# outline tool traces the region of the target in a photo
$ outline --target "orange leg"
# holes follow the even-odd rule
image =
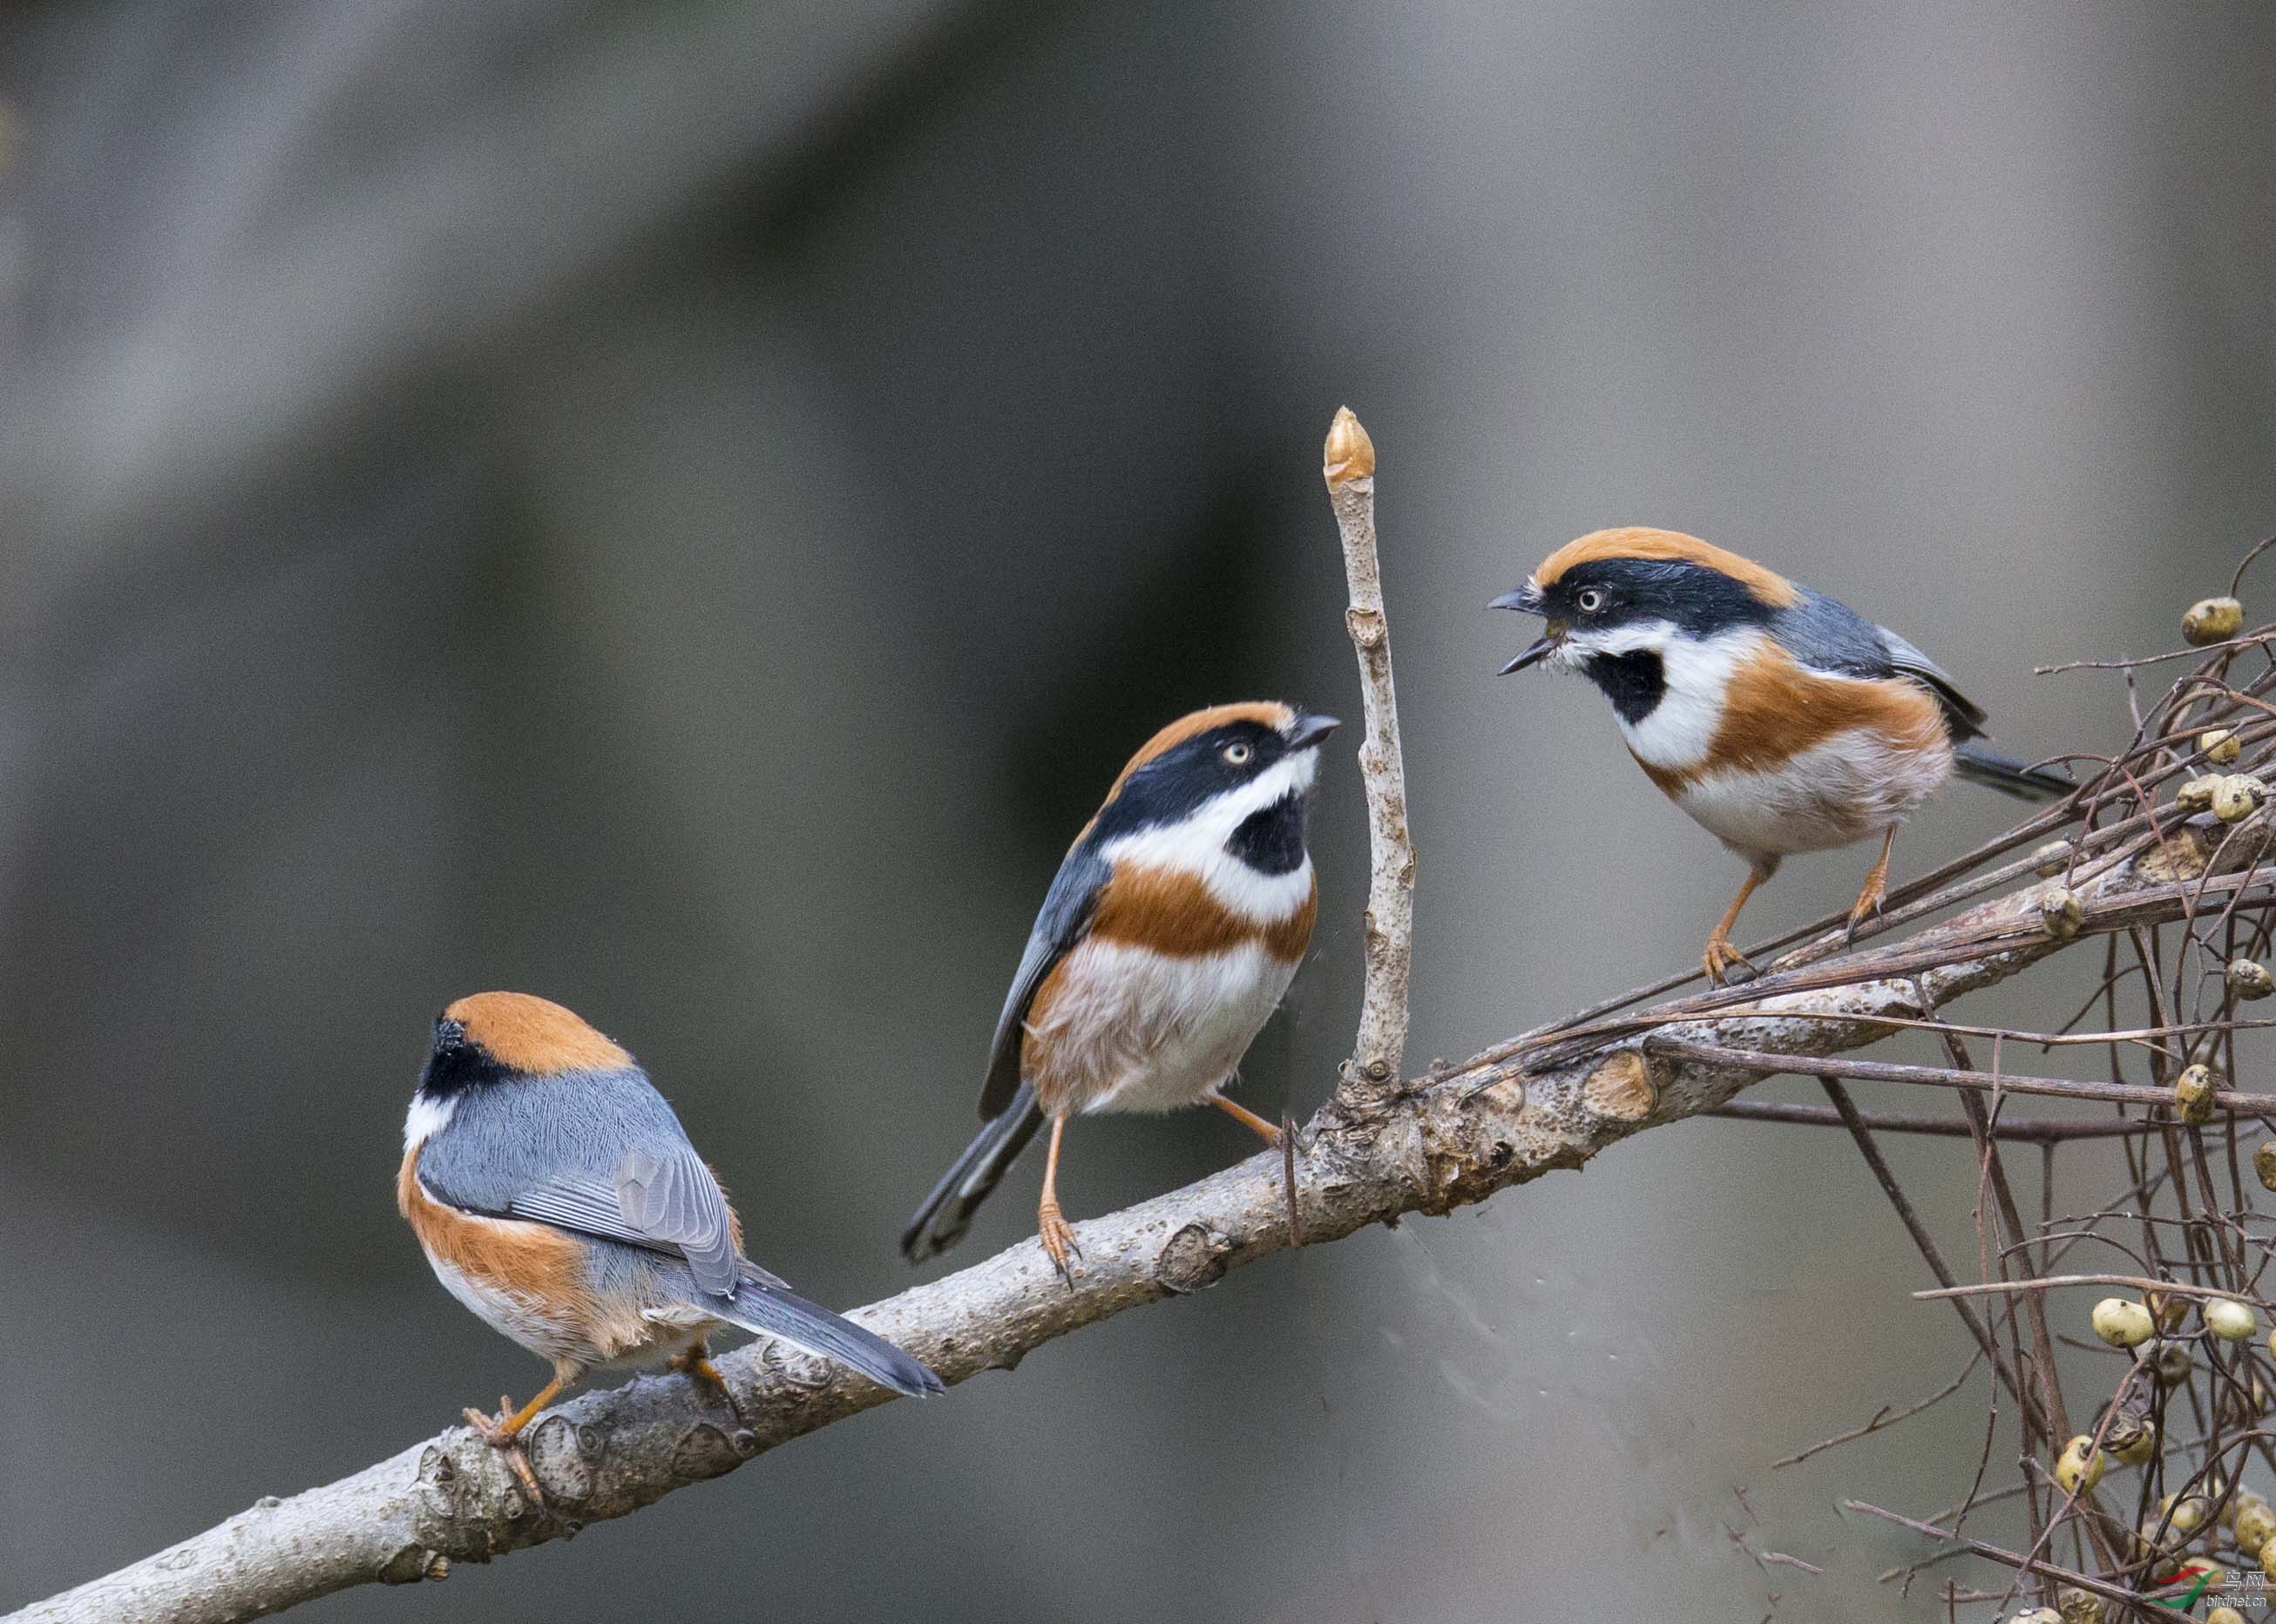
[[[707,1339],[699,1338],[669,1360],[666,1368],[675,1372],[684,1374],[724,1395],[725,1392],[725,1379],[710,1360]]]
[[[707,1339],[699,1338],[667,1362],[667,1369],[687,1376],[698,1385],[708,1389],[724,1402],[740,1425],[746,1425],[743,1415],[723,1375],[710,1360]]]
[[[1056,1178],[1065,1119],[1053,1117],[1038,1213],[1039,1240],[1059,1273],[1072,1289],[1073,1283],[1068,1261],[1069,1255],[1081,1257],[1081,1250],[1066,1219],[1056,1195]]]
[[[1730,934],[1742,909],[1754,891],[1771,876],[1771,869],[1758,863],[1751,869],[1747,880],[1710,936],[1703,953],[1703,964],[1710,983],[1723,985],[1732,967],[1743,966],[1751,971],[1755,967],[1730,944]]]
[[[1884,844],[1878,860],[1867,875],[1863,886],[1850,913],[1847,940],[1853,943],[1858,930],[1867,915],[1878,913],[1885,896],[1885,883],[1895,828],[1893,824],[1885,834]]]
[[[1282,1136],[1282,1128],[1222,1095],[1208,1096],[1208,1102],[1256,1134],[1270,1146],[1278,1146]]]
[[[526,1454],[519,1443],[520,1433],[574,1377],[574,1372],[558,1366],[554,1378],[518,1411],[512,1411],[510,1399],[501,1396],[498,1414],[495,1418],[470,1407],[463,1411],[467,1422],[495,1447],[509,1452],[507,1461],[536,1506],[542,1506],[546,1501]]]

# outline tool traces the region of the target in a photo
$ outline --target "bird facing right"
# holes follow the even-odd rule
[[[1745,961],[1729,938],[1745,901],[1788,854],[1825,850],[1880,835],[1882,846],[1850,913],[1850,931],[1881,906],[1895,829],[1954,774],[2029,801],[2070,793],[2070,781],[1984,748],[1985,713],[1961,693],[1952,678],[1908,641],[1837,602],[1750,560],[1680,532],[1634,527],[1594,531],[1553,551],[1524,584],[1489,604],[1545,617],[1547,633],[1502,669],[1505,675],[1539,663],[1585,676],[1610,699],[1628,750],[1655,785],[1750,866],[1749,877],[1704,945],[1703,967],[1717,983]]]
[[[1049,889],[998,1021],[980,1105],[988,1124],[934,1187],[903,1233],[902,1250],[914,1262],[939,1253],[967,1233],[974,1212],[1047,1119],[1051,1128],[1038,1220],[1039,1239],[1052,1264],[1073,1285],[1068,1257],[1080,1252],[1056,1195],[1062,1131],[1070,1115],[1168,1110],[1210,1103],[1275,1143],[1280,1130],[1222,1095],[1244,1054],[1288,987],[1311,934],[1317,892],[1304,834],[1320,745],[1338,723],[1275,702],[1249,702],[1199,710],[1164,727],[1134,756],[1067,854]]]

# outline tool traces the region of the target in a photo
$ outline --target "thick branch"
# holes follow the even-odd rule
[[[16,1615],[19,1620],[161,1620],[188,1624],[257,1617],[353,1584],[443,1576],[451,1562],[488,1560],[626,1514],[886,1400],[880,1388],[763,1343],[721,1360],[747,1430],[681,1377],[649,1377],[563,1405],[532,1428],[529,1450],[549,1506],[527,1506],[497,1453],[460,1427],[336,1483],[253,1508],[168,1551]],[[1529,1076],[1506,1073],[1490,1084],[1451,1071],[1395,1092],[1380,1111],[1357,1115],[1331,1103],[1311,1123],[1298,1190],[1305,1242],[1316,1245],[1407,1212],[1443,1212],[1556,1169],[1577,1167],[1627,1135],[1715,1110],[1767,1068],[1870,1043],[1890,1031],[1881,1018],[1913,1018],[2014,974],[2062,945],[2038,927],[2040,884],[1983,904],[1908,941],[1900,952],[1864,949],[1846,960],[1865,982],[1825,986],[1832,960],[1808,967],[1809,990],[1780,994],[1768,976],[1745,1013],[1708,1013],[1665,1028],[1668,1052],[1649,1053],[1635,1036]],[[1009,1369],[1040,1345],[1133,1307],[1195,1290],[1290,1243],[1278,1154],[1264,1154],[1157,1199],[1077,1226],[1083,1262],[1070,1287],[1060,1283],[1035,1241],[857,1315],[957,1383],[987,1369]],[[2086,885],[2089,915],[2178,918],[2183,904],[2168,871],[2125,864]]]

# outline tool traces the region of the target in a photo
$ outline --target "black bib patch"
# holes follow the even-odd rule
[[[1246,817],[1226,841],[1225,851],[1246,864],[1267,875],[1286,874],[1297,869],[1304,860],[1305,810],[1302,795],[1293,791],[1278,801]]]
[[[1631,725],[1641,722],[1658,707],[1667,689],[1661,654],[1652,650],[1639,650],[1625,654],[1596,654],[1589,656],[1583,668],[1585,675],[1608,696],[1620,718]]]

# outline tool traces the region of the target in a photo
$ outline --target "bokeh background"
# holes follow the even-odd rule
[[[1480,606],[1570,535],[1615,521],[1673,525],[1758,555],[1897,626],[1959,673],[2019,755],[2108,746],[2126,715],[2113,679],[2031,676],[2035,663],[2151,649],[2276,518],[2276,11],[2264,4],[1074,4],[49,0],[0,19],[0,1608],[97,1575],[250,1503],[347,1473],[542,1371],[440,1291],[391,1210],[400,1118],[435,1009],[467,990],[523,987],[565,1000],[641,1054],[737,1193],[762,1260],[833,1303],[904,1286],[896,1227],[966,1134],[991,1020],[1056,857],[1135,742],[1195,703],[1268,694],[1357,715],[1318,445],[1339,402],[1373,430],[1421,874],[1415,1059],[1455,1055],[1691,960],[1740,868],[1647,787],[1585,687],[1491,674],[1529,630]],[[1812,1128],[1680,1125],[1476,1211],[1363,1235],[1080,1334],[935,1404],[891,1406],[618,1524],[411,1595],[368,1589],[310,1608],[330,1620],[688,1615],[1029,1620],[1931,1619],[1942,1608],[1871,1582],[1916,1546],[1833,1508],[1848,1493],[1925,1514],[1961,1498],[1978,1457],[1983,1392],[1796,1471],[1770,1462],[1957,1372],[1963,1339],[1846,1142]],[[1319,950],[1248,1067],[1252,1104],[1316,1106],[1349,1038],[1364,857],[1356,771],[1339,750],[1324,781]],[[1195,1117],[1078,1127],[1065,1190],[1094,1213],[1249,1154],[1238,1128]],[[1797,861],[1749,913],[1757,937],[1847,900],[1867,854]],[[1974,1257],[1966,1150],[1929,1141],[1898,1153],[1956,1255]],[[2010,805],[1956,792],[1898,846],[1900,876],[1992,834]],[[1976,1005],[2020,1021],[2060,1019],[2084,966]],[[1034,1167],[985,1216],[970,1256],[1029,1233]]]

